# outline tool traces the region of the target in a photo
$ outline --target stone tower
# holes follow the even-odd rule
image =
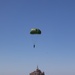
[[[32,75],[45,75],[43,71],[42,73],[41,71],[38,67],[37,65],[37,69],[29,74]]]

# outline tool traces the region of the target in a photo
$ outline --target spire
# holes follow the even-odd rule
[[[37,64],[37,68],[38,70],[38,66]]]

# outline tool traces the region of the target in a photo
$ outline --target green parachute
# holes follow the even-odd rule
[[[31,36],[32,35],[37,35],[35,34],[40,35],[41,34],[41,30],[36,28],[32,28],[30,31]],[[33,48],[35,48],[35,44],[34,43]]]
[[[40,29],[32,28],[30,32],[30,34],[41,34],[41,30]]]

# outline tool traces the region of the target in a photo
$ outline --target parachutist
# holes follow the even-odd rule
[[[36,28],[32,28],[30,31],[31,36],[32,35],[37,35],[35,34],[40,35],[41,34],[41,30]],[[33,44],[33,48],[35,48],[35,44]]]
[[[34,43],[33,48],[35,48],[35,44]]]

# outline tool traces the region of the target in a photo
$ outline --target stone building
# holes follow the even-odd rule
[[[38,67],[37,65],[37,69],[33,72],[30,73],[30,75],[45,75],[43,71],[42,73],[41,71]]]

